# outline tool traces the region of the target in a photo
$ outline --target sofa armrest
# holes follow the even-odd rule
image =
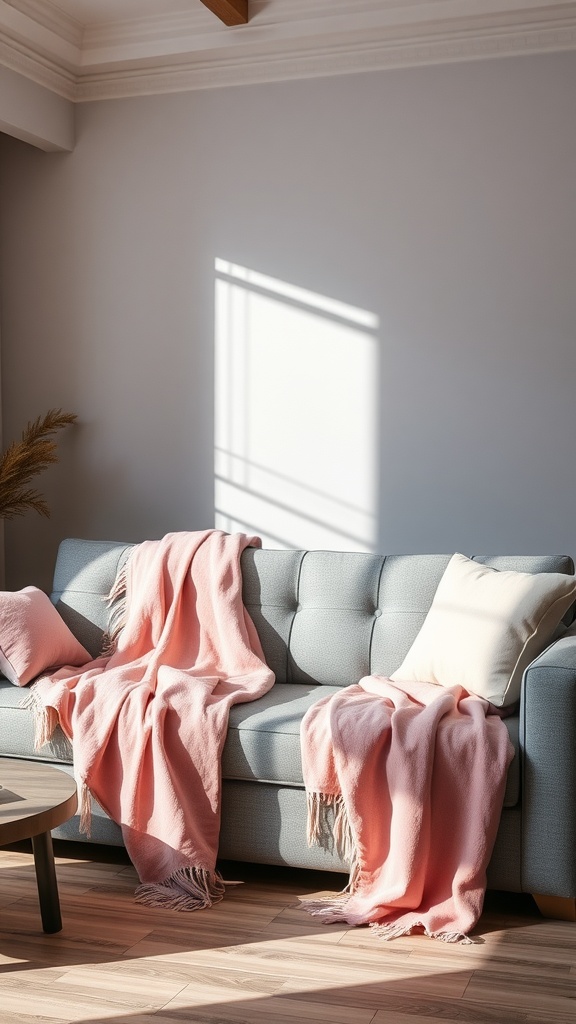
[[[522,783],[522,889],[527,892],[576,898],[576,635],[568,634],[556,641],[526,669],[523,681],[520,711],[520,740]]]

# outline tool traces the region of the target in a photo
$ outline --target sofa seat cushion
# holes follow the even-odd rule
[[[222,773],[224,779],[251,780],[279,784],[303,786],[300,746],[300,723],[307,709],[321,698],[338,691],[340,687],[286,683],[276,683],[265,695],[253,702],[234,705],[230,710],[229,728],[222,759]]]
[[[303,786],[300,741],[300,723],[307,709],[315,702],[340,688],[323,685],[285,684],[276,683],[268,693],[254,702],[236,705],[231,708],[228,734],[223,753],[222,770],[224,779],[269,782],[280,785]],[[510,716],[504,720],[516,754],[508,771],[504,807],[516,806],[520,796],[519,743],[518,716]]]
[[[271,783],[278,785],[303,787],[300,742],[300,722],[307,709],[319,699],[341,688],[318,685],[276,683],[270,691],[256,701],[231,707],[228,733],[222,757],[222,774],[224,779]],[[32,710],[19,706],[26,692],[0,677],[0,750],[3,755],[68,764],[72,764],[72,747],[58,727],[50,743],[39,752],[34,751],[34,723]],[[508,772],[504,806],[511,807],[517,804],[520,794],[519,741],[518,716],[511,716],[504,721],[515,749],[515,755]]]

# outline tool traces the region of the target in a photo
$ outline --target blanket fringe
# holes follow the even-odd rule
[[[413,922],[409,924],[402,924],[399,922],[393,922],[388,924],[375,922],[370,924],[370,928],[381,938],[385,940],[389,940],[412,934],[415,929],[422,929],[426,936],[449,943],[473,944],[473,940],[469,938],[466,934],[457,931],[447,932],[440,931],[436,932],[431,932],[420,922]]]
[[[54,708],[44,705],[35,691],[34,687],[32,687],[25,698],[19,704],[20,707],[32,711],[34,718],[34,747],[35,751],[39,750],[52,739],[54,732],[59,721],[57,712]]]
[[[307,794],[307,841],[309,846],[316,845],[328,850],[334,845],[340,857],[353,869],[356,862],[356,853],[354,839],[345,803],[341,795],[326,794],[310,790]],[[329,821],[329,811],[333,816],[333,822]]]
[[[346,910],[351,894],[355,892],[358,885],[360,870],[354,838],[345,804],[341,795],[327,794],[311,790],[307,794],[307,845],[318,845],[326,849],[335,848],[343,860],[350,865],[350,875],[348,885],[340,894],[329,894],[311,899],[304,898],[300,900],[300,907],[326,924],[347,923]],[[373,922],[369,925],[381,939],[389,940],[410,934],[416,929],[422,928],[425,934],[445,942],[467,944],[473,942],[464,933],[456,931],[439,931],[431,934],[421,922],[403,923],[398,922],[384,923]]]
[[[335,923],[346,922],[346,906],[350,898],[349,886],[341,893],[336,895],[332,893],[312,899],[304,898],[300,899],[300,907],[308,913],[320,919],[323,924],[331,924]]]
[[[111,657],[116,650],[118,639],[126,623],[127,574],[129,558],[127,559],[117,575],[113,585],[105,600],[107,605],[110,610],[108,628],[103,636],[100,653],[100,657]]]
[[[315,791],[307,791],[307,841],[309,846],[316,845],[330,851],[335,848],[338,854],[350,869],[348,884],[340,894],[330,894],[312,899],[302,899],[299,904],[309,913],[320,918],[324,924],[330,924],[345,921],[345,907],[357,884],[359,872],[358,858],[353,835],[345,803],[341,795],[323,793]]]
[[[91,794],[88,785],[83,781],[78,782],[79,794],[79,808],[80,814],[79,827],[79,831],[85,834],[89,839],[91,836],[91,820],[92,816],[91,805]]]
[[[474,940],[469,938],[466,934],[456,931],[443,931],[431,932],[420,922],[403,923],[398,921],[387,923],[374,922],[369,924],[370,929],[380,938],[387,941],[412,934],[416,930],[422,930],[427,937],[450,943],[473,944]],[[350,896],[349,887],[340,894],[336,896],[332,894],[314,899],[300,899],[300,906],[313,916],[319,917],[323,924],[347,923],[346,909]]]
[[[139,886],[135,894],[136,902],[149,906],[182,911],[193,911],[207,908],[223,899],[225,884],[220,874],[206,869],[193,867],[181,867],[161,883],[146,883]]]

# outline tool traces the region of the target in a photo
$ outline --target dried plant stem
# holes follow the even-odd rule
[[[45,500],[38,491],[28,486],[33,477],[58,460],[56,443],[52,436],[62,428],[75,422],[77,418],[75,414],[65,413],[60,409],[52,409],[43,417],[29,423],[23,432],[21,440],[12,443],[4,453],[0,460],[0,518],[10,519],[24,514],[31,508],[46,517],[50,517],[50,510]]]

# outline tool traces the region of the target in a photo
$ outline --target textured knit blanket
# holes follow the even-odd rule
[[[350,869],[350,883],[341,895],[302,902],[305,908],[328,923],[371,924],[386,939],[418,931],[449,941],[465,941],[481,914],[486,885],[486,870],[494,844],[503,803],[507,769],[514,752],[504,722],[490,712],[490,704],[458,687],[447,689],[431,683],[401,683],[370,675],[355,685],[320,700],[307,711],[301,730],[304,778],[308,797],[308,842],[329,845],[333,840]]]
[[[82,826],[88,821],[90,794],[122,829],[125,845],[142,882],[136,898],[149,904],[191,910],[207,906],[224,894],[223,882],[216,870],[220,818],[221,754],[226,736],[230,706],[260,697],[273,685],[274,676],[265,663],[257,632],[243,605],[240,557],[245,547],[261,544],[257,538],[209,531],[194,533],[177,533],[135,546],[116,590],[116,597],[125,588],[125,618],[113,653],[77,669],[66,668],[38,681],[33,689],[37,715],[37,742],[46,742],[58,721],[73,744],[75,770],[81,788]]]

